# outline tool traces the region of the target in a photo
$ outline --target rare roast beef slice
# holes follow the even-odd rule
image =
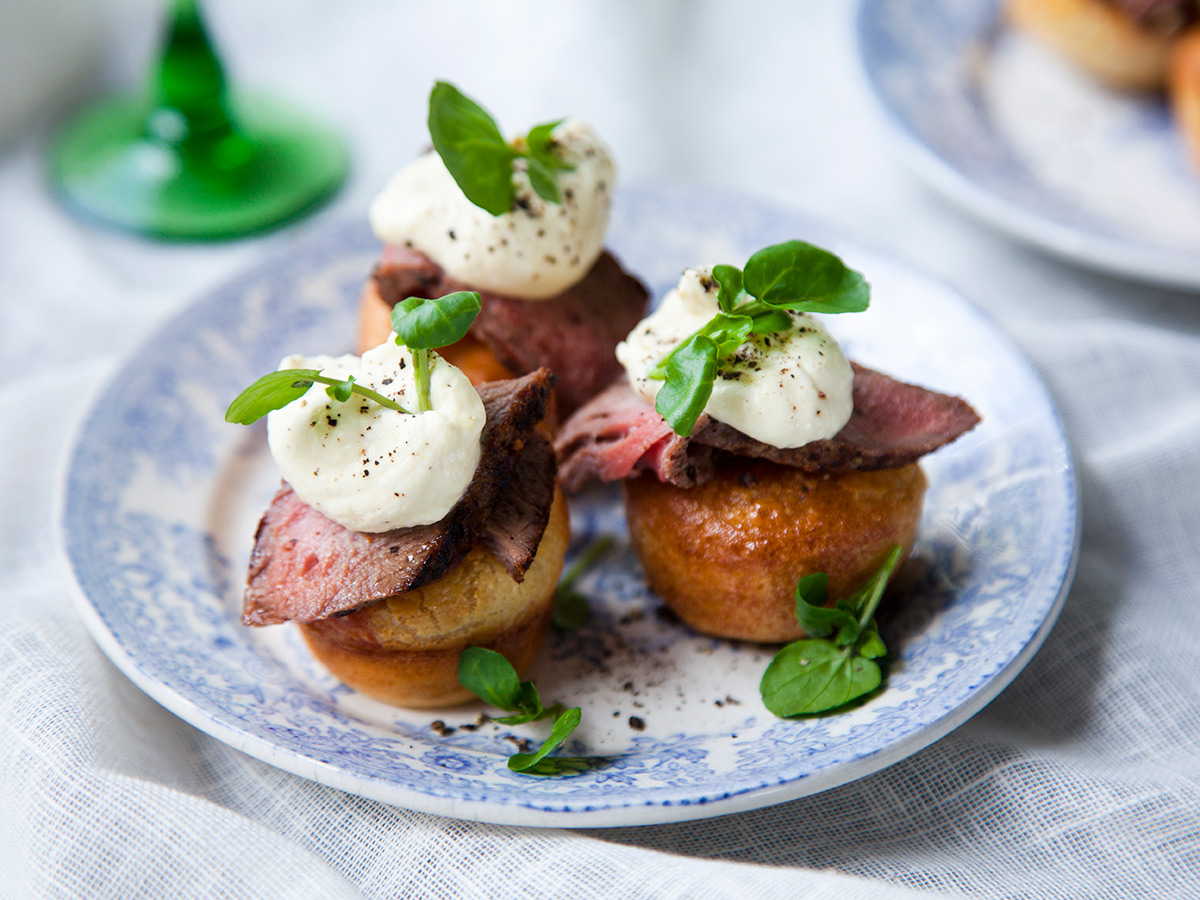
[[[526,509],[542,526],[523,526],[538,545],[554,493],[539,486],[554,477],[553,457],[544,451],[544,440],[535,430],[546,414],[555,376],[543,368],[523,378],[489,383],[478,388],[488,417],[482,435],[481,460],[467,492],[439,523],[373,534],[350,531],[303,503],[288,484],[283,484],[260,523],[251,557],[242,620],[249,625],[269,625],[291,620],[307,623],[350,611],[369,602],[421,586],[446,574],[478,543],[498,544],[489,534],[488,520],[495,513],[512,520],[512,508],[498,501],[511,490],[527,498]],[[523,550],[512,550],[512,570],[522,572]],[[535,478],[530,489],[514,483],[519,476]],[[530,475],[536,463],[550,470]],[[525,449],[533,455],[527,463],[522,459]],[[500,557],[507,567],[511,559]]]
[[[517,470],[507,490],[501,492],[479,536],[478,544],[491,552],[503,565],[514,581],[521,582],[534,559],[548,522],[556,486],[554,455],[548,436],[536,431],[526,443],[520,454]]]
[[[525,373],[545,365],[559,376],[557,391],[560,413],[567,414],[598,393],[622,373],[613,351],[645,314],[647,291],[637,279],[625,273],[615,259],[606,251],[582,280],[553,300],[527,301],[481,291],[482,308],[471,329],[471,334],[489,348],[502,364],[514,372]],[[474,287],[456,282],[423,253],[407,248],[387,247],[374,275],[380,296],[391,306],[411,296],[434,297]]]
[[[832,439],[815,441],[796,448],[779,448],[757,441],[728,425],[701,415],[690,437],[676,436],[664,420],[624,380],[615,384],[565,421],[556,443],[560,466],[560,479],[566,490],[576,490],[590,479],[613,481],[650,469],[663,481],[687,488],[712,477],[714,451],[766,459],[817,474],[901,467],[952,441],[978,424],[979,417],[966,401],[894,379],[854,363],[854,410],[848,424]]]

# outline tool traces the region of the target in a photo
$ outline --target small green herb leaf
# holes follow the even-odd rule
[[[531,129],[526,139],[528,154],[531,158],[536,159],[549,168],[566,171],[572,171],[574,167],[561,158],[555,151],[555,143],[552,137],[552,131],[564,121],[560,119],[553,122],[541,124]]]
[[[864,311],[869,305],[869,287],[860,274],[850,269],[835,254],[802,241],[794,240],[764,248],[756,253],[747,261],[744,272],[744,289],[751,295],[772,306],[806,312],[836,313]]]
[[[585,624],[590,615],[589,603],[585,596],[574,591],[573,586],[580,576],[607,552],[615,543],[615,538],[609,535],[594,541],[585,549],[562,577],[557,588],[553,617],[554,626],[564,630],[576,630]]]
[[[496,217],[512,210],[515,197],[512,175],[512,162],[519,154],[503,137],[495,120],[477,103],[464,95],[451,84],[438,81],[430,93],[428,125],[434,147],[457,184],[470,201]]]
[[[823,572],[801,577],[798,582],[795,597],[795,616],[809,638],[825,638],[837,632],[835,646],[844,646],[857,640],[861,630],[858,621],[852,613],[842,608],[826,606],[828,578]]]
[[[399,303],[393,308],[391,319],[392,329],[397,335],[397,342],[413,349],[435,349],[453,344],[465,336],[481,308],[481,298],[479,293],[471,291],[459,291],[437,298],[410,297]]]
[[[551,752],[559,747],[581,722],[581,708],[575,707],[561,714],[555,721],[550,735],[538,750],[532,753],[516,753],[508,760],[508,767],[515,772],[527,772],[546,757]],[[536,771],[530,774],[559,774],[559,772]]]
[[[561,203],[561,196],[553,168],[548,165],[541,159],[534,157],[529,157],[526,162],[531,185],[537,194],[545,201],[555,203]]]
[[[787,645],[777,653],[764,674],[760,687],[764,703],[771,712],[782,717],[822,712],[837,708],[879,687],[883,678],[879,667],[873,660],[855,656],[850,648],[839,648],[826,640],[800,640]]]
[[[514,710],[518,708],[522,698],[521,682],[514,668],[502,654],[480,647],[468,647],[461,653],[457,673],[460,684],[477,695],[486,702],[501,709]]]
[[[708,338],[716,345],[717,359],[726,358],[734,354],[750,335],[753,325],[753,319],[747,316],[718,313],[696,333]]]
[[[887,655],[887,649],[879,635],[876,623],[872,620],[863,631],[858,649],[859,655],[871,659],[879,658]]]
[[[553,616],[553,623],[556,628],[566,631],[574,631],[584,626],[590,617],[590,604],[587,597],[572,590],[565,590],[560,587],[556,594]]]
[[[516,711],[511,715],[497,718],[493,720],[508,725],[519,725],[535,720],[543,715],[544,709],[538,691],[532,681],[525,681],[520,683],[520,690],[515,706],[508,708]]]
[[[495,721],[510,725],[523,724],[542,716],[543,706],[535,686],[531,681],[521,682],[517,673],[509,661],[500,653],[481,647],[467,647],[460,656],[458,674],[459,682],[486,702],[501,709],[515,713],[510,716],[495,718]]]
[[[347,402],[350,398],[353,392],[355,378],[352,374],[346,380],[327,386],[326,391],[327,395],[340,402]]]
[[[752,332],[758,334],[771,334],[788,330],[792,325],[792,318],[783,309],[774,309],[756,314],[752,317]]]
[[[717,265],[712,268],[712,276],[719,286],[718,297],[718,304],[721,311],[727,313],[732,312],[743,296],[743,272],[736,267],[728,265]]]
[[[687,435],[691,433],[711,394],[716,373],[718,353],[716,344],[705,335],[695,334],[668,355],[665,367],[665,380],[656,397],[655,408],[677,434]]]
[[[353,376],[343,381],[321,375],[320,370],[308,369],[285,369],[262,376],[238,395],[226,410],[225,421],[230,423],[249,425],[276,409],[280,409],[304,395],[314,383],[328,384],[327,393],[334,399],[344,402],[353,394],[358,394],[386,408],[408,414],[407,410],[392,400],[370,389],[355,383]]]
[[[243,390],[230,404],[225,415],[225,422],[249,425],[271,412],[284,406],[303,395],[312,386],[320,370],[310,369],[292,369],[267,373]]]
[[[553,757],[547,756],[523,770],[522,774],[547,777],[557,776],[570,777],[579,775],[593,768],[604,760],[596,758],[562,757]]]

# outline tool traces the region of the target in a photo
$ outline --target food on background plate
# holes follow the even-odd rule
[[[592,397],[621,373],[612,349],[646,311],[646,289],[604,249],[615,171],[609,151],[587,125],[575,118],[536,126],[525,136],[506,142],[491,115],[450,85],[439,81],[430,94],[429,125],[434,147],[394,176],[370,207],[370,221],[384,247],[381,259],[363,292],[360,308],[360,347],[370,347],[387,337],[392,306],[410,296],[430,297],[461,290],[480,292],[483,308],[465,338],[443,350],[445,357],[461,367],[475,383],[523,374],[544,366],[556,372],[559,410],[565,414]]]
[[[1121,90],[1166,91],[1176,122],[1198,169],[1200,169],[1200,6],[1193,0],[1008,0],[1007,17],[1017,27],[1035,36],[1075,65],[1106,84]]]
[[[1014,24],[1034,35],[1079,67],[1113,87],[1138,90],[1160,90],[1165,84],[1173,45],[1185,28],[1196,20],[1196,9],[1191,0],[1008,0],[1007,14]]]
[[[979,417],[964,400],[901,382],[849,361],[823,326],[808,314],[862,312],[869,303],[869,285],[833,254],[800,241],[789,241],[754,253],[743,270],[724,265],[686,271],[655,312],[640,323],[616,350],[627,375],[566,420],[556,440],[563,488],[573,492],[592,479],[623,482],[630,534],[650,586],[683,621],[700,631],[724,637],[766,642],[789,641],[804,636],[794,601],[797,581],[824,572],[831,599],[846,598],[875,577],[897,546],[907,555],[917,530],[926,483],[916,461],[974,427]]]
[[[225,419],[247,425],[267,414],[270,449],[285,479],[259,525],[250,562],[242,620],[250,626],[297,622],[312,652],[335,676],[361,692],[394,705],[424,707],[464,702],[474,697],[457,679],[461,651],[475,645],[498,651],[520,672],[532,662],[550,624],[555,590],[570,536],[566,505],[556,485],[554,452],[541,429],[553,391],[554,375],[546,369],[477,387],[433,350],[462,338],[479,308],[479,295],[463,292],[436,299],[414,298],[396,306],[390,339],[359,357],[287,357],[278,371],[260,379],[232,402]]]

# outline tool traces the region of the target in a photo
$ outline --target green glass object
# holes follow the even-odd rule
[[[158,238],[195,240],[229,238],[265,230],[298,217],[332,195],[345,179],[349,159],[339,138],[301,112],[276,101],[228,92],[223,69],[207,35],[196,0],[172,0],[171,20],[159,61],[145,93],[114,97],[84,111],[62,131],[51,151],[51,180],[73,208],[102,221]]]

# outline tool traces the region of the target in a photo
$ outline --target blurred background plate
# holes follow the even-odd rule
[[[618,547],[576,584],[592,601],[592,618],[582,630],[553,635],[531,672],[545,700],[583,707],[583,722],[564,750],[604,760],[576,778],[537,778],[513,774],[505,765],[517,739],[543,739],[545,722],[509,729],[492,723],[474,727],[481,704],[450,710],[405,711],[372,701],[339,684],[315,663],[292,626],[252,629],[240,625],[242,587],[255,527],[279,482],[261,424],[247,429],[223,423],[224,408],[237,391],[291,352],[336,354],[352,347],[358,293],[380,249],[364,223],[315,234],[198,301],[142,347],[98,398],[81,429],[66,471],[62,517],[65,550],[79,587],[78,608],[97,644],[135,684],[194,726],[265,762],[336,788],[409,808],[461,818],[516,825],[605,826],[681,821],[760,807],[834,787],[904,758],[964,722],[1007,685],[1040,646],[1062,606],[1078,549],[1075,470],[1061,423],[1041,378],[1014,343],[956,291],[802,217],[711,191],[618,192],[608,241],[616,255],[660,297],[688,265],[725,260],[739,264],[760,247],[797,236],[831,247],[870,279],[874,290],[871,310],[829,322],[853,358],[902,378],[967,397],[984,418],[979,428],[924,461],[929,487],[909,595],[880,609],[880,629],[893,656],[886,690],[848,713],[809,720],[778,720],[762,706],[757,685],[776,648],[705,638],[661,614],[628,544],[618,490],[595,490],[572,499],[573,554],[600,534],[616,535]]]
[[[871,90],[882,107],[903,157],[921,177],[968,211],[1014,237],[1091,268],[1175,287],[1200,288],[1200,181],[1162,97],[1121,93],[1105,89],[1002,20],[1001,4],[993,0],[861,0],[856,21],[859,52]]]

